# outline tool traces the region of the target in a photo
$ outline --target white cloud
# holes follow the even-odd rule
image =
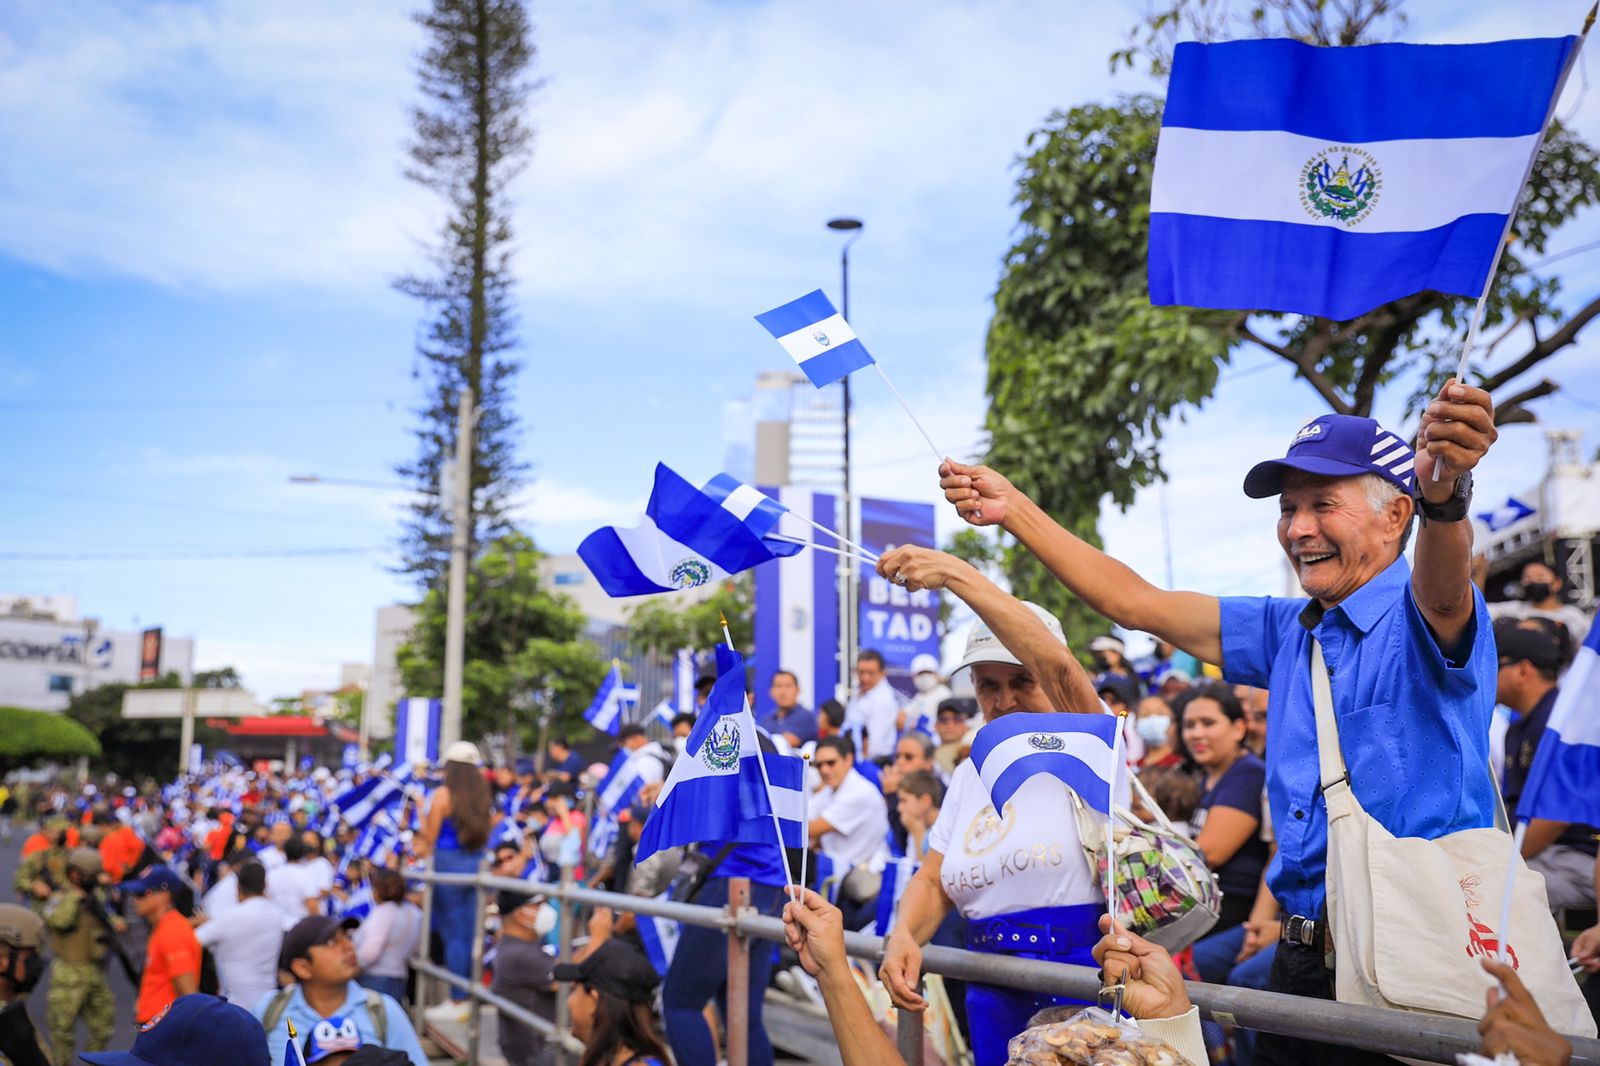
[[[200,671],[233,666],[241,676],[244,687],[265,703],[276,697],[296,696],[308,688],[332,689],[338,687],[341,664],[345,662],[370,662],[371,650],[353,639],[345,647],[337,648],[299,644],[282,636],[267,642],[244,639],[214,639],[208,638],[196,642],[195,665]]]

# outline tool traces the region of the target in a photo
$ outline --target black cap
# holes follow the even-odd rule
[[[309,916],[302,919],[285,934],[282,947],[281,961],[284,968],[295,959],[308,957],[310,948],[328,943],[341,931],[355,929],[361,924],[357,918],[337,918],[325,916]]]
[[[642,953],[624,941],[608,940],[579,963],[558,963],[553,970],[553,980],[579,982],[627,1001],[637,1003],[650,1003],[659,978],[654,968]]]
[[[1107,672],[1099,675],[1094,679],[1097,695],[1102,695],[1108,691],[1114,693],[1122,703],[1131,708],[1139,701],[1140,695],[1137,683],[1125,675]]]
[[[371,1044],[363,1044],[345,1060],[344,1066],[410,1066],[410,1058],[405,1052]]]
[[[1510,663],[1526,660],[1537,669],[1546,671],[1559,670],[1564,665],[1566,657],[1565,641],[1554,625],[1541,618],[1521,619],[1502,617],[1494,622],[1493,629],[1499,660]]]

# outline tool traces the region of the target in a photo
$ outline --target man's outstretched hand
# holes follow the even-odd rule
[[[940,485],[948,501],[955,506],[957,513],[971,525],[983,527],[1003,524],[1015,499],[1019,494],[1008,480],[988,466],[963,464],[947,458],[939,467]]]

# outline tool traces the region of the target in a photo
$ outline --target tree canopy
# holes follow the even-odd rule
[[[29,760],[98,757],[102,750],[101,743],[92,732],[70,717],[58,714],[9,706],[0,706],[0,762],[13,765]]]
[[[669,656],[682,648],[704,651],[724,642],[721,618],[725,616],[737,651],[748,657],[754,652],[753,585],[750,574],[746,574],[723,580],[706,599],[692,602],[669,596],[648,600],[627,611],[629,648],[636,653]]]

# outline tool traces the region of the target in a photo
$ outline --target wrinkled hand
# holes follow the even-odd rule
[[[885,956],[880,966],[879,975],[889,992],[893,1003],[898,1008],[920,1013],[926,1009],[927,1001],[917,990],[922,974],[922,950],[910,935],[898,929],[892,931],[885,944]]]
[[[963,573],[973,571],[971,565],[947,553],[919,546],[900,546],[882,555],[877,565],[878,574],[910,591],[945,588],[952,579]]]
[[[988,526],[1002,524],[1008,516],[1010,503],[1018,494],[1010,482],[991,468],[980,464],[963,464],[947,458],[939,467],[940,485],[948,502],[954,505],[958,514],[972,526]]]
[[[803,969],[814,977],[825,971],[835,971],[847,965],[842,913],[814,891],[805,888],[801,900],[790,900],[783,909],[786,941],[799,957]]]
[[[1481,389],[1456,383],[1452,377],[1441,389],[1438,395],[1424,410],[1417,437],[1415,471],[1417,482],[1430,502],[1442,502],[1450,497],[1456,478],[1474,468],[1498,437],[1494,423],[1493,402],[1488,393]],[[1434,479],[1435,466],[1443,463],[1440,478]]]
[[[1191,1006],[1181,973],[1166,950],[1127,931],[1103,915],[1098,923],[1105,934],[1092,950],[1093,956],[1101,965],[1103,985],[1108,988],[1124,980],[1123,1009],[1137,1019],[1177,1017],[1188,1012]]]
[[[1585,969],[1590,973],[1600,972],[1600,923],[1579,934],[1573,944],[1570,957],[1582,963]]]
[[[1498,988],[1490,988],[1487,993],[1488,1010],[1478,1027],[1483,1037],[1482,1054],[1492,1057],[1508,1051],[1514,1053],[1522,1066],[1565,1066],[1570,1061],[1572,1050],[1570,1043],[1547,1024],[1534,1000],[1513,969],[1485,956],[1481,961],[1482,968],[1498,979],[1507,993],[1503,999]]]
[[[1277,919],[1263,920],[1251,919],[1244,923],[1244,936],[1241,949],[1236,958],[1236,963],[1241,963],[1278,941],[1281,935],[1281,921]]]

